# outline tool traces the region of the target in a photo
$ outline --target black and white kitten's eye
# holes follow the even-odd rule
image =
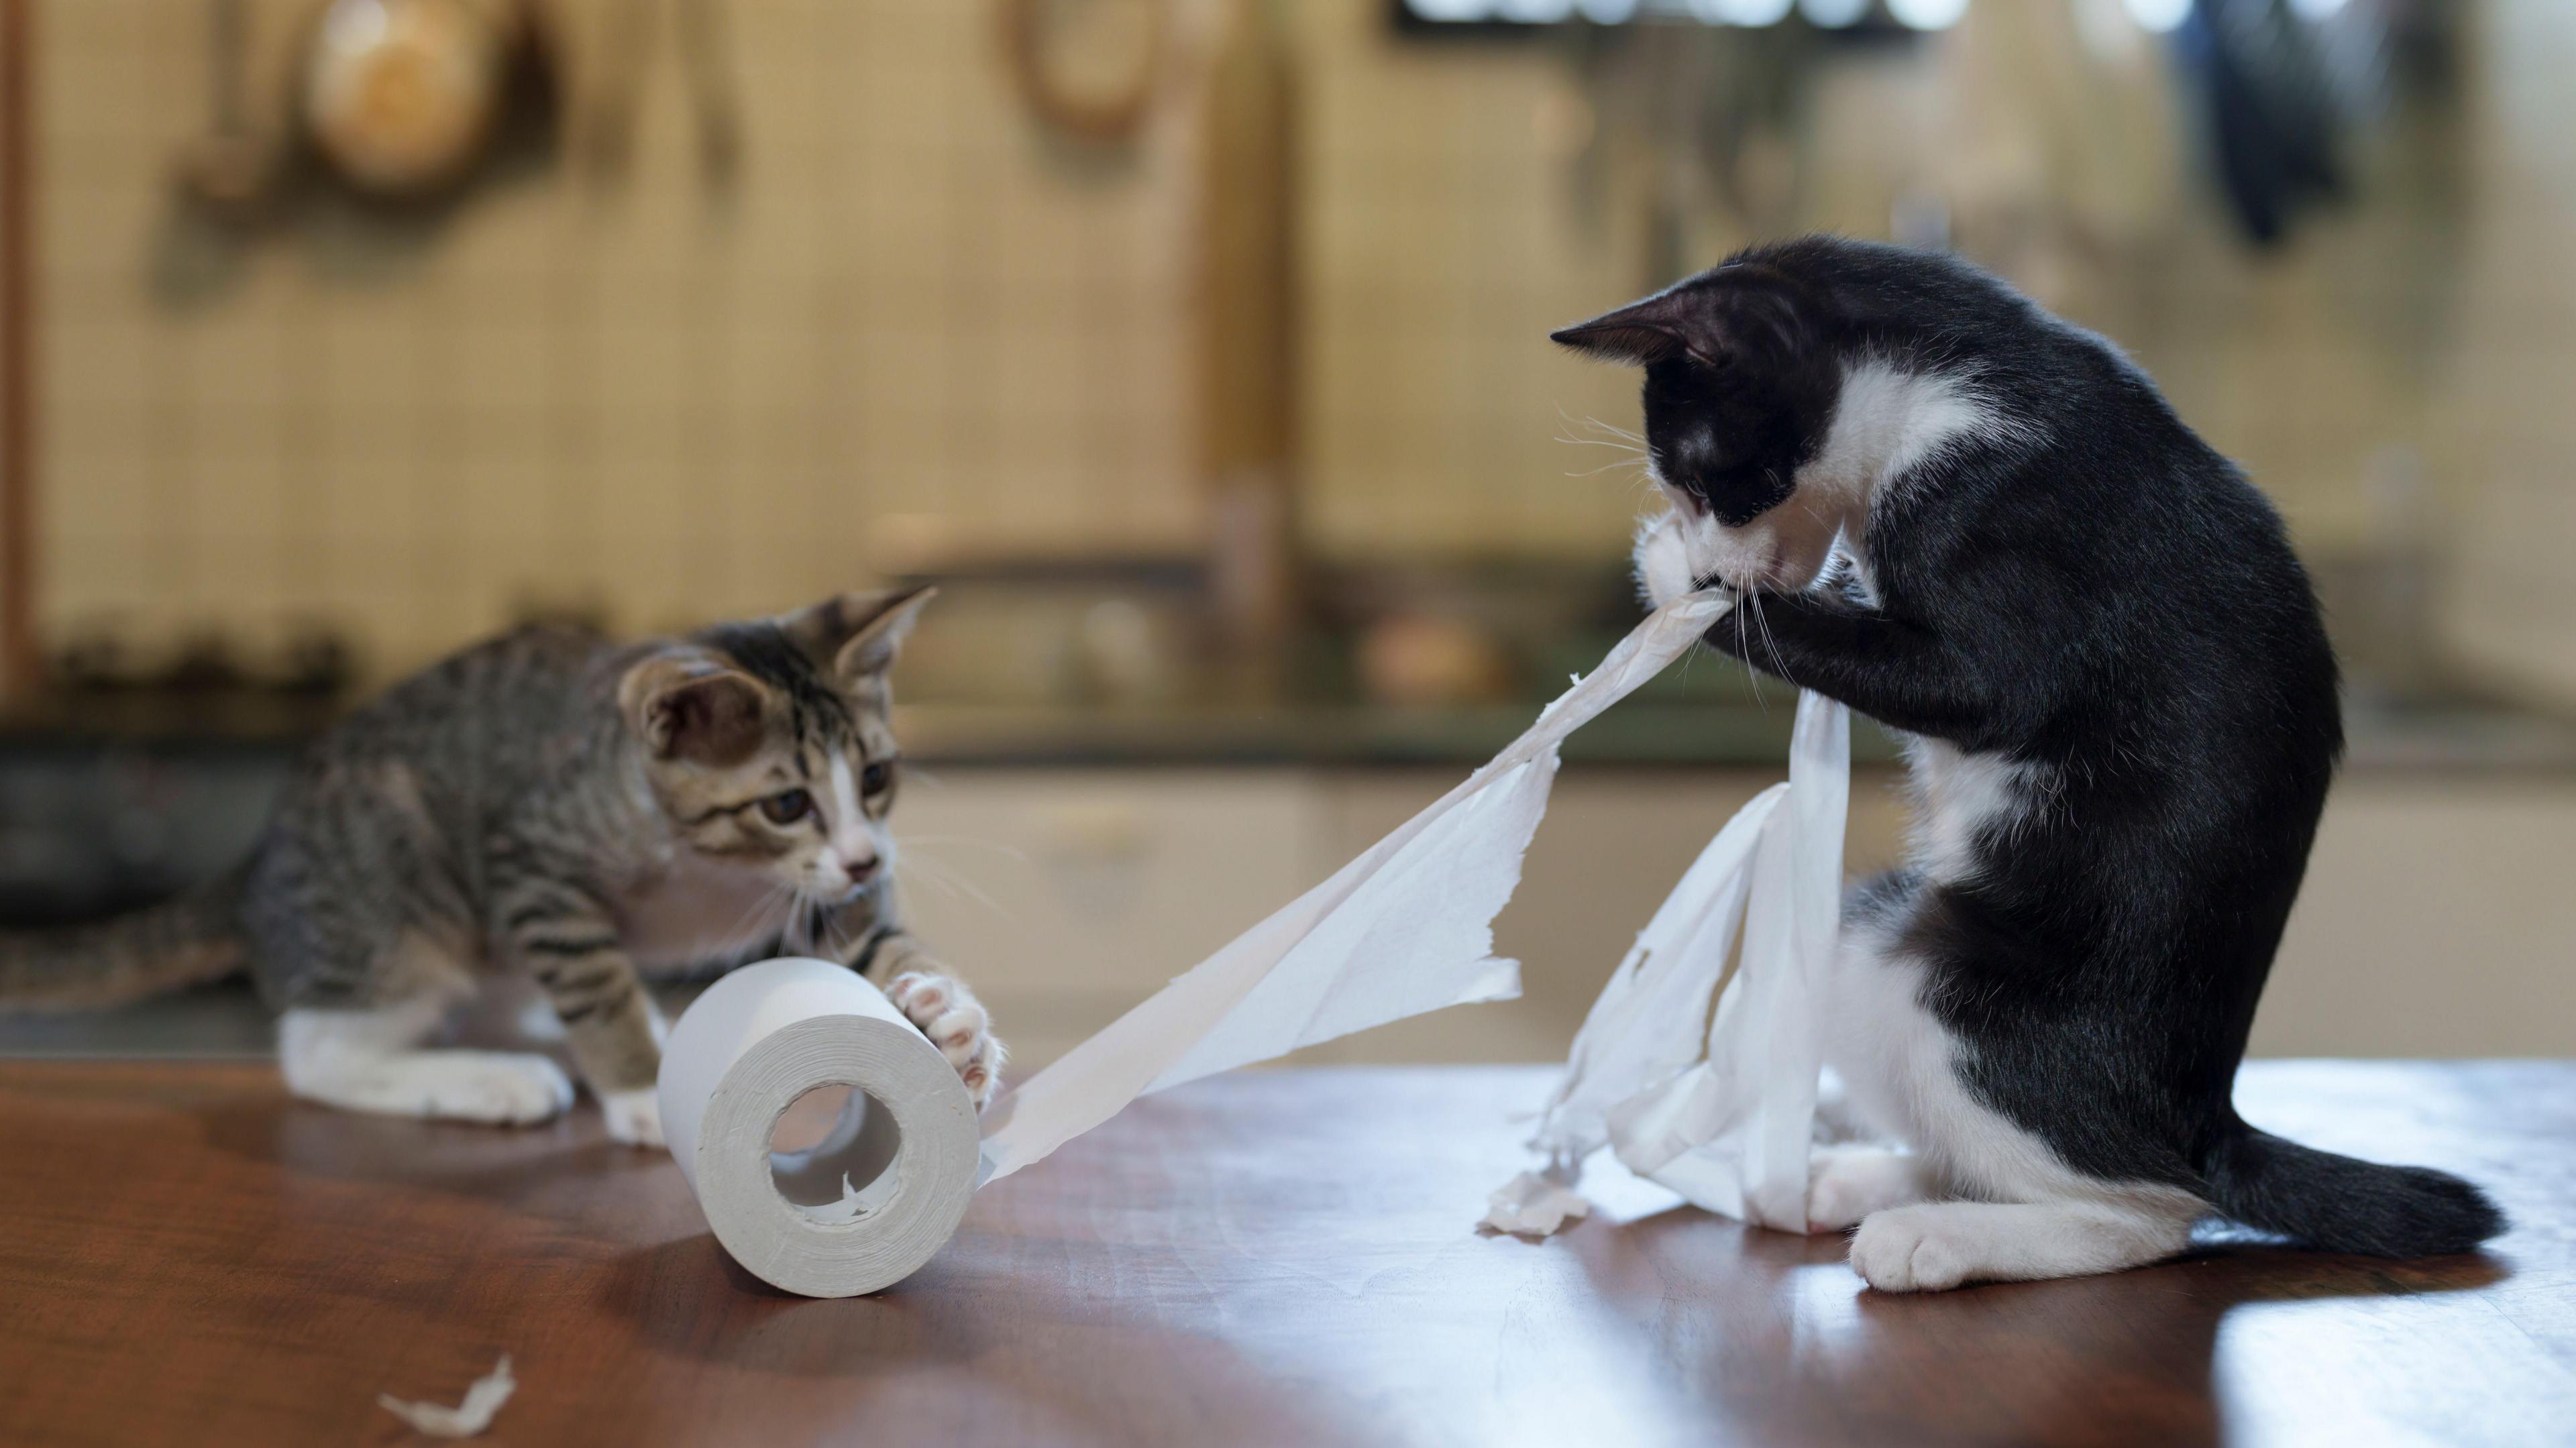
[[[860,784],[863,795],[873,796],[884,792],[892,782],[892,766],[888,763],[880,761],[867,764],[861,773]]]
[[[763,816],[774,824],[783,826],[795,823],[813,813],[813,800],[805,789],[797,788],[787,790],[762,799],[759,804]]]

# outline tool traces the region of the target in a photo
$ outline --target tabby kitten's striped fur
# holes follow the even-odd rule
[[[0,938],[0,1010],[112,1004],[247,966],[280,1016],[285,1080],[296,1094],[349,1109],[489,1121],[538,1122],[570,1105],[572,1085],[546,1055],[427,1047],[453,1008],[501,977],[525,976],[550,1000],[574,1058],[621,1141],[660,1143],[654,1088],[663,1025],[637,976],[783,952],[831,955],[874,979],[945,1052],[981,1106],[995,1088],[1003,1053],[978,1002],[901,928],[887,820],[897,787],[887,674],[929,590],[845,595],[786,616],[624,647],[578,629],[530,628],[468,650],[403,683],[326,734],[302,762],[253,858],[221,883],[165,906],[101,926]]]

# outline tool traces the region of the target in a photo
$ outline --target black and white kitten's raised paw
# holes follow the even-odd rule
[[[896,977],[887,992],[888,999],[935,1045],[958,1072],[978,1110],[989,1102],[998,1084],[1006,1049],[991,1032],[989,1015],[963,983],[951,977],[923,972],[908,972]]]
[[[1642,521],[1632,547],[1632,558],[1639,590],[1649,608],[1657,608],[1693,590],[1694,578],[1683,533],[1684,521],[1679,509],[1668,509],[1663,514]]]

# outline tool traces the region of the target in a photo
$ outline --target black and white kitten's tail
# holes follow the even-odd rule
[[[186,986],[220,979],[244,967],[247,951],[238,911],[248,872],[246,865],[160,904],[104,922],[0,934],[0,1012],[78,1011],[118,1006]]]
[[[2398,1258],[2467,1252],[2505,1230],[2506,1218],[2478,1187],[2453,1175],[2429,1168],[2383,1165],[2316,1150],[2239,1123],[2239,1132],[2218,1150],[2204,1175],[2216,1207],[2229,1218],[2326,1250]]]

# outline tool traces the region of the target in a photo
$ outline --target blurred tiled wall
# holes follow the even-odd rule
[[[2106,332],[2152,370],[2185,415],[2275,496],[2306,544],[2330,550],[2370,546],[2392,525],[2372,474],[2423,477],[2458,263],[2457,131],[2409,114],[2354,150],[2356,201],[2314,214],[2289,248],[2263,253],[2240,240],[2200,174],[2199,118],[2165,44],[2141,31],[2115,0],[1976,5],[1958,30],[1908,43],[1776,50],[1692,70],[1641,55],[1522,40],[1389,41],[1378,0],[1320,0],[1297,7],[1308,84],[1309,534],[1329,554],[1429,551],[1595,556],[1619,547],[1641,494],[1613,451],[1555,440],[1598,436],[1586,419],[1637,426],[1634,373],[1556,355],[1545,331],[1637,296],[1762,235],[1809,229],[1885,238],[1907,200],[1937,205],[1952,242],[2066,314]],[[1763,216],[1717,204],[1716,183],[1694,174],[1682,185],[1688,236],[1668,273],[1652,273],[1646,219],[1675,174],[1706,171],[1713,155],[1693,142],[1639,137],[1636,91],[1648,84],[1719,87],[1747,79],[1728,65],[1803,67],[1791,104],[1732,164],[1777,168],[1782,199]],[[1735,43],[1688,30],[1651,32],[1632,51]],[[2547,16],[2510,16],[2475,33],[2507,47]]]
[[[1630,299],[1641,285],[1641,208],[1584,200],[1576,171],[1587,105],[1576,75],[1554,46],[1528,42],[1394,42],[1383,0],[1310,0],[1290,8],[1304,88],[1301,202],[1306,211],[1302,279],[1308,326],[1305,423],[1307,538],[1326,556],[1483,555],[1614,557],[1624,544],[1642,494],[1614,448],[1558,440],[1599,437],[1589,419],[1636,427],[1634,374],[1569,357],[1546,341],[1548,331]]]
[[[628,628],[780,607],[868,577],[889,531],[1071,552],[1196,547],[1201,525],[1186,422],[1196,33],[1184,24],[1156,118],[1132,153],[1078,154],[1034,123],[1004,72],[993,6],[892,0],[727,0],[746,140],[743,174],[728,191],[701,178],[686,91],[666,34],[645,72],[631,175],[593,185],[571,161],[474,197],[434,231],[408,235],[325,218],[232,242],[178,216],[169,178],[177,149],[207,126],[209,61],[203,0],[53,0],[40,5],[43,625],[53,634],[101,622],[151,641],[214,625],[253,639],[305,617],[351,630],[377,667],[403,667],[532,607],[596,609]],[[266,47],[304,6],[272,0],[259,7]]]
[[[2489,0],[2478,49],[2482,80],[2465,117],[2472,157],[2459,180],[2468,202],[2462,228],[2457,324],[2447,329],[2439,399],[2440,457],[2454,482],[2442,500],[2453,567],[2446,571],[2438,602],[2444,643],[2494,684],[2576,711],[2576,113],[2576,7],[2561,0]]]
[[[205,11],[196,0],[47,0],[42,5],[42,621],[56,634],[96,619],[162,638],[207,621],[252,634],[309,615],[355,630],[380,668],[404,665],[532,607],[595,607],[626,628],[774,607],[872,572],[895,542],[982,540],[1005,552],[1195,551],[1208,533],[1192,461],[1198,85],[1213,0],[1190,0],[1157,120],[1132,156],[1084,154],[1042,133],[1006,80],[988,0],[731,0],[748,169],[729,198],[699,180],[679,71],[665,47],[647,78],[633,178],[607,188],[555,171],[481,195],[438,231],[400,246],[341,224],[226,247],[174,222],[169,163],[207,118]],[[1960,246],[2131,349],[2192,421],[2276,497],[2312,551],[2428,550],[2454,559],[2449,631],[2516,667],[2564,647],[2563,458],[2576,449],[2566,286],[2569,103],[2555,78],[2576,37],[2576,7],[2544,0],[2470,5],[2463,106],[2400,116],[2357,149],[2353,203],[2319,212],[2276,254],[2236,242],[2198,175],[2190,93],[2116,0],[1978,6],[1946,37],[1827,56],[1761,157],[1794,180],[1767,220],[1712,210],[1700,158],[1616,134],[1637,78],[1555,41],[1431,43],[1392,36],[1382,0],[1302,0],[1276,6],[1296,68],[1301,529],[1325,558],[1616,557],[1642,492],[1619,451],[1558,441],[1636,422],[1633,374],[1560,355],[1544,334],[1715,258],[1756,231],[1815,226],[1886,236],[1909,197],[1938,201]],[[1650,232],[1676,175],[1702,206],[1677,254]],[[2550,579],[2549,609],[2522,610],[2535,570]]]

